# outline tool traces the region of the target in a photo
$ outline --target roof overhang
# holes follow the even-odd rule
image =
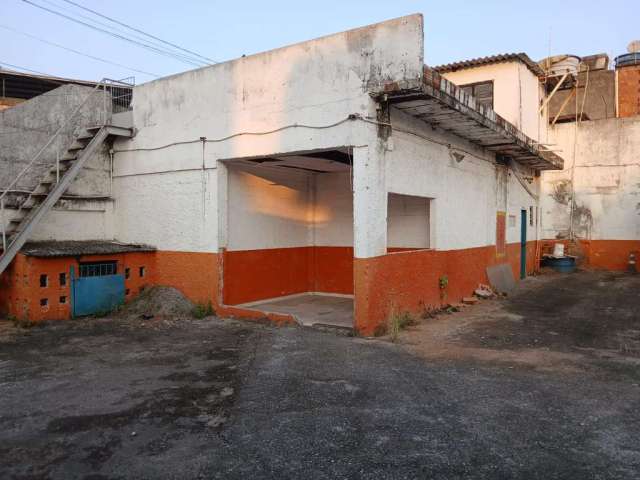
[[[506,53],[459,61],[434,67],[433,70],[441,74],[447,72],[451,72],[500,63],[511,62],[515,61],[524,64],[532,73],[538,77],[544,77],[545,71],[525,53]]]
[[[476,145],[536,170],[561,170],[564,164],[563,159],[526,135],[516,127],[498,115],[490,108],[476,104],[475,98],[467,94],[432,69],[425,67],[423,83],[417,88],[407,90],[399,89],[391,83],[382,95],[377,96],[378,100],[386,100],[394,107],[433,126],[452,133]]]

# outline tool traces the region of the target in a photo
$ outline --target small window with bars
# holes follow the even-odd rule
[[[471,84],[463,85],[459,87],[463,92],[474,97],[477,105],[482,105],[493,109],[493,81],[486,81]]]
[[[105,261],[103,262],[80,263],[79,268],[79,277],[93,277],[100,276],[117,275],[117,261]]]

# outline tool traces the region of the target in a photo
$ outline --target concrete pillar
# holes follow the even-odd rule
[[[385,180],[384,155],[374,143],[374,146],[354,148],[353,162],[354,232],[354,327],[361,334],[367,336],[374,334],[384,315],[372,303],[377,294],[375,282],[376,274],[380,267],[379,262],[384,260],[387,247],[387,198]]]
[[[353,158],[354,234],[354,257],[359,258],[367,258],[379,256],[386,254],[387,242],[387,198],[385,182],[384,153],[376,146],[354,147]]]

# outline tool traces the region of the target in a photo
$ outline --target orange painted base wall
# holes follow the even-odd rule
[[[355,321],[357,330],[364,335],[373,335],[378,326],[387,322],[392,311],[407,311],[414,314],[420,314],[427,308],[460,301],[463,297],[471,295],[480,283],[487,283],[486,266],[508,262],[512,268],[515,277],[519,279],[520,263],[520,244],[508,244],[505,256],[497,257],[495,246],[448,251],[422,250],[392,253],[378,257],[362,259],[355,259],[354,267],[355,283]],[[527,243],[527,273],[534,271],[536,241]],[[439,278],[445,275],[449,278],[445,297],[439,287]]]
[[[625,271],[628,267],[629,253],[636,252],[636,261],[640,263],[640,240],[579,240],[580,247],[584,255],[583,265],[596,269],[615,271]],[[567,240],[556,240],[550,239],[543,242],[547,244],[561,243],[565,244],[565,249],[569,248]],[[640,264],[638,266],[640,272]]]
[[[262,313],[229,305],[308,291],[317,291],[346,294],[355,293],[356,325],[361,334],[372,335],[377,325],[387,320],[391,308],[419,313],[425,307],[458,301],[464,296],[470,295],[479,283],[487,283],[485,268],[489,265],[508,262],[518,277],[520,248],[518,244],[508,245],[506,256],[496,258],[495,246],[451,251],[389,249],[391,253],[379,257],[354,260],[352,247],[315,247],[215,253],[174,252],[167,251],[73,258],[38,258],[19,255],[0,279],[0,312],[33,321],[70,318],[70,299],[69,280],[66,286],[58,286],[58,276],[80,261],[117,260],[119,273],[130,267],[130,278],[125,281],[130,299],[145,286],[158,285],[174,286],[194,302],[212,304],[219,314],[248,318],[265,318]],[[441,299],[438,282],[441,275],[447,275],[449,282],[446,298]],[[527,245],[528,254],[527,271],[534,269],[535,241]],[[285,315],[272,315],[269,320],[279,323],[291,322],[292,318]],[[47,288],[39,288],[39,278],[42,273],[49,275],[50,281]],[[40,306],[41,298],[49,298],[47,309]],[[145,277],[139,278],[139,266],[145,266]],[[67,296],[67,304],[59,303],[60,296]]]
[[[353,294],[353,249],[349,247],[297,247],[225,252],[223,263],[223,298],[225,304],[232,305],[282,296],[312,291],[342,294]]]
[[[126,298],[131,299],[145,287],[154,283],[156,269],[154,252],[134,252],[114,255],[90,255],[75,257],[44,258],[27,256],[19,254],[8,268],[0,277],[0,313],[33,322],[71,318],[71,286],[70,272],[73,265],[77,276],[80,262],[105,261],[118,261],[118,273],[124,274],[126,268],[130,269],[129,278],[125,278]],[[47,287],[40,287],[40,275],[47,275]],[[61,283],[60,274],[65,274],[65,283]],[[140,267],[144,267],[144,276],[140,277]],[[46,306],[40,303],[46,299]]]
[[[159,251],[161,252],[136,252],[112,255],[97,255],[74,257],[44,258],[30,257],[19,254],[9,267],[0,277],[0,313],[35,322],[50,320],[67,319],[71,317],[70,269],[74,266],[77,275],[79,262],[84,262],[114,260],[118,262],[118,273],[125,274],[125,269],[129,268],[129,278],[125,278],[126,298],[127,302],[134,297],[144,288],[155,285],[171,286],[177,288],[192,301],[205,304],[209,302],[214,306],[218,304],[219,267],[217,254],[205,253]],[[48,287],[40,287],[40,277],[44,273],[48,278]],[[60,285],[59,276],[62,272],[67,274],[66,285]],[[144,276],[140,276],[140,267],[145,267]],[[41,306],[42,299],[47,299],[47,306]]]

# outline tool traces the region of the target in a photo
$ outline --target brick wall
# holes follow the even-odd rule
[[[617,71],[618,77],[618,117],[628,117],[640,115],[640,65],[619,68]]]

